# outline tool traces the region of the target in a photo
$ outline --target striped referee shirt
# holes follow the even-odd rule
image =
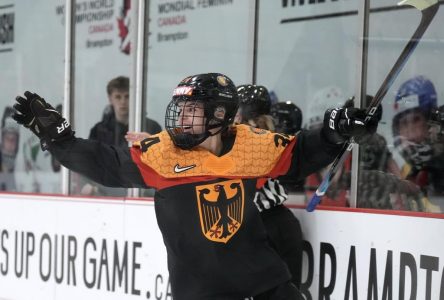
[[[260,212],[282,204],[289,197],[283,185],[279,183],[279,180],[269,178],[261,189],[257,191],[255,195],[254,202]]]

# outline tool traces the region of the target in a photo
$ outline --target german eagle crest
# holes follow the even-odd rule
[[[238,231],[242,224],[244,208],[244,188],[241,180],[230,180],[196,187],[198,206],[201,228],[203,233],[206,238],[212,241],[226,243]]]

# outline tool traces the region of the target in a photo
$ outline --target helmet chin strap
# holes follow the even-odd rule
[[[205,133],[197,134],[192,134],[188,133],[178,134],[175,135],[173,141],[176,146],[184,150],[190,150],[195,147],[202,143],[204,141],[211,135],[210,132],[206,131]]]

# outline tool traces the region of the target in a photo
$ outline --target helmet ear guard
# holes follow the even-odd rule
[[[180,148],[187,150],[191,149],[201,143],[210,136],[215,135],[226,130],[233,121],[238,107],[238,99],[235,86],[231,80],[227,76],[217,73],[209,73],[190,76],[182,80],[174,90],[172,99],[167,107],[165,121],[165,127],[175,145]],[[203,110],[203,115],[196,116],[194,111],[193,115],[187,115],[182,111],[183,105],[191,105],[195,107],[200,103],[203,104],[199,107]],[[187,124],[183,124],[183,117],[187,118]],[[200,125],[202,130],[196,130]],[[214,131],[217,127],[219,130]],[[180,103],[183,103],[181,108]],[[199,122],[194,122],[200,120]]]
[[[208,112],[208,117],[206,117],[208,121],[208,127],[206,128],[210,129],[221,128],[220,130],[210,135],[214,135],[218,133],[227,128],[227,127],[224,126],[225,122],[225,119],[226,111],[225,107],[220,105],[221,106],[213,107],[215,108],[210,108]],[[227,124],[228,122],[231,124],[228,120]]]

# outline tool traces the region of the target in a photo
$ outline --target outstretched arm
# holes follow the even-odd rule
[[[14,108],[16,111],[13,117],[18,123],[29,129],[41,139],[42,150],[49,150],[64,166],[73,171],[80,173],[97,182],[104,185],[114,187],[146,187],[139,171],[136,165],[132,160],[128,148],[120,148],[104,144],[97,141],[81,139],[75,137],[70,125],[54,108],[38,95],[30,92],[25,92],[25,98],[18,96]]]
[[[147,187],[136,165],[132,160],[130,155],[129,148],[123,147],[111,146],[97,141],[78,138],[73,137],[72,139],[61,142],[54,142],[49,145],[49,151],[66,167],[71,170],[79,173],[94,181],[106,186],[115,187]]]

